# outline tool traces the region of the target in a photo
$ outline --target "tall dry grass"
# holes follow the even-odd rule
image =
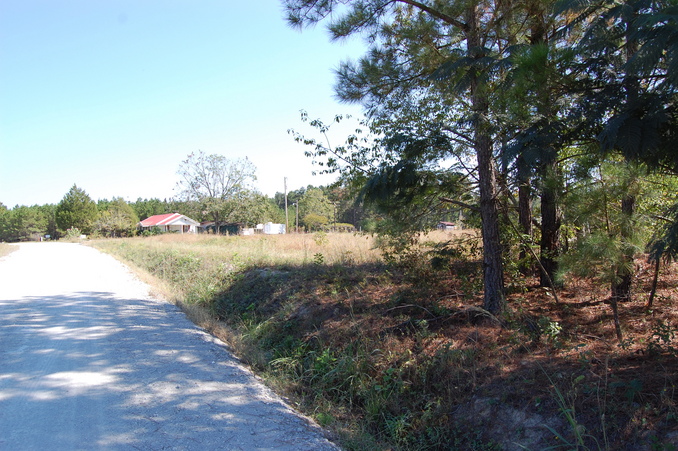
[[[148,249],[163,250],[172,249],[182,253],[189,253],[208,260],[236,260],[249,266],[290,265],[301,265],[313,263],[316,254],[322,254],[325,263],[331,264],[351,262],[357,264],[378,262],[381,258],[380,252],[375,246],[375,239],[369,235],[342,233],[318,233],[312,234],[261,235],[247,236],[189,235],[168,234],[145,238],[128,239],[130,245]]]
[[[154,282],[154,286],[164,286],[161,294],[170,301],[188,304],[210,304],[217,294],[228,288],[238,274],[249,269],[262,268],[301,267],[317,264],[334,265],[357,265],[381,262],[381,254],[371,236],[343,233],[306,234],[237,236],[197,235],[184,235],[170,234],[151,237],[93,241],[92,245],[159,279],[162,283]]]

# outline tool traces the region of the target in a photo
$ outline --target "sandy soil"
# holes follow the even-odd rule
[[[295,412],[263,385],[230,355],[221,342],[196,327],[174,306],[149,296],[149,287],[139,281],[118,261],[91,248],[77,244],[49,243],[20,244],[20,250],[0,259],[0,449],[15,450],[113,449],[250,450],[309,450],[336,449],[324,436],[319,428]]]

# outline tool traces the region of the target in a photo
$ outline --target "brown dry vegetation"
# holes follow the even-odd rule
[[[675,265],[663,268],[653,309],[645,307],[652,277],[651,267],[638,258],[633,300],[620,305],[624,342],[616,340],[611,310],[606,301],[610,288],[587,280],[569,281],[558,293],[559,303],[533,279],[516,277],[506,280],[510,290],[506,315],[494,317],[481,309],[481,269],[472,249],[465,245],[438,270],[430,265],[432,245],[452,237],[447,235],[424,238],[423,245],[383,262],[370,237],[342,234],[269,237],[182,237],[105,241],[95,244],[149,270],[179,255],[192,257],[174,265],[192,271],[196,265],[209,276],[172,280],[169,268],[162,271],[179,298],[201,307],[203,325],[221,333],[239,355],[304,410],[334,432],[342,446],[353,449],[627,449],[670,450],[678,443],[678,414],[676,384],[678,346],[676,342],[678,283]],[[212,281],[212,288],[189,288],[186,280]],[[144,259],[156,252],[157,258],[145,266]],[[200,296],[179,289],[198,291]]]

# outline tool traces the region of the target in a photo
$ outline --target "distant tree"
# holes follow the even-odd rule
[[[112,202],[107,199],[99,199],[97,202],[97,209],[100,213],[108,210],[109,206]]]
[[[45,234],[50,236],[51,239],[55,239],[59,238],[59,234],[57,225],[56,220],[56,205],[52,204],[46,204],[37,208],[41,211],[45,218],[46,223],[46,227]]]
[[[161,214],[170,213],[168,210],[168,206],[166,201],[164,202],[156,198],[146,199],[139,198],[131,205],[135,211],[139,219],[142,220],[147,219],[148,217]]]
[[[0,241],[6,241],[10,242],[25,241],[31,239],[36,239],[45,233],[47,225],[47,221],[45,216],[39,206],[28,207],[26,206],[17,206],[9,211],[3,204],[0,208]]]
[[[309,188],[299,200],[299,217],[302,224],[308,228],[316,227],[318,222],[316,217],[320,217],[325,218],[324,224],[333,222],[334,216],[334,207],[332,203],[322,190],[319,188]],[[309,218],[309,215],[312,220],[312,224],[306,222],[306,218]]]
[[[7,235],[8,223],[8,217],[9,215],[7,207],[2,203],[0,201],[0,242],[8,241]]]
[[[251,226],[268,222],[285,223],[284,211],[279,208],[274,199],[271,199],[255,191],[243,191],[228,202],[224,210],[224,220],[228,222],[245,224],[247,226]]]
[[[55,217],[58,228],[62,231],[72,228],[76,228],[86,234],[91,234],[93,230],[94,224],[98,217],[98,212],[96,204],[83,189],[79,188],[74,184],[73,186],[56,207]]]
[[[308,231],[313,231],[322,230],[327,225],[329,221],[327,217],[319,214],[313,213],[309,213],[303,217],[302,222]]]
[[[109,202],[106,210],[101,212],[100,216],[96,223],[97,228],[102,235],[113,237],[122,237],[135,235],[139,219],[134,209],[122,198],[114,198]]]
[[[360,208],[356,204],[356,197],[352,195],[349,189],[343,186],[339,183],[326,187],[324,191],[336,209],[336,221],[356,225],[358,218],[358,212]]]
[[[45,234],[47,223],[45,216],[40,210],[38,206],[29,207],[23,206],[16,206],[11,212],[10,219],[10,223],[14,237],[14,241],[24,241],[32,239],[36,239],[40,236]]]
[[[224,156],[216,154],[207,155],[200,150],[197,154],[192,153],[180,165],[178,172],[180,179],[177,185],[180,191],[179,196],[181,200],[193,202],[214,222],[217,230],[224,220],[224,215],[230,201],[250,190],[252,183],[256,179],[254,165],[247,159],[229,160]]]
[[[311,185],[308,185],[308,187],[303,187],[296,190],[289,191],[287,195],[288,203],[288,208],[301,199],[308,189],[315,188]],[[285,202],[285,193],[277,192],[274,197],[275,202],[284,212]]]

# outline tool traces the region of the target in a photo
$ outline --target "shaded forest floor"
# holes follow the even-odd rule
[[[646,308],[653,273],[650,265],[638,258],[632,300],[619,305],[624,341],[617,341],[608,299],[609,287],[581,279],[558,291],[559,304],[548,290],[538,287],[536,279],[506,278],[509,291],[507,313],[497,318],[480,309],[482,276],[478,262],[461,260],[435,271],[423,255],[409,255],[394,266],[376,262],[327,264],[315,253],[316,262],[304,264],[245,264],[208,298],[183,308],[195,315],[197,304],[203,316],[197,322],[226,340],[237,354],[301,409],[333,433],[339,444],[348,449],[549,449],[669,450],[678,448],[678,399],[676,376],[678,372],[678,266],[663,267],[653,308]]]
[[[364,267],[355,272],[341,267],[321,269],[302,281],[281,269],[268,269],[248,274],[220,300],[220,317],[230,323],[234,316],[246,342],[244,356],[324,425],[337,430],[345,447],[356,449],[542,449],[553,446],[565,449],[674,449],[678,442],[678,411],[676,385],[678,343],[676,339],[678,284],[675,267],[663,271],[653,309],[645,308],[652,272],[641,262],[636,278],[634,300],[619,305],[625,341],[616,340],[607,288],[585,280],[559,292],[559,304],[549,292],[528,279],[528,288],[509,295],[507,315],[495,319],[479,308],[482,298],[466,295],[476,276],[449,273],[411,278],[381,269]],[[251,295],[266,289],[261,298]]]

